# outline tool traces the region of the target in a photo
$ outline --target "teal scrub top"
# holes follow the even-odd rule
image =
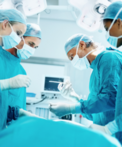
[[[91,68],[93,69],[92,75],[91,73],[89,88],[90,92],[87,100],[86,101],[80,100],[81,106],[81,111],[82,115],[91,120],[96,124],[103,125],[104,125],[113,120],[114,120],[115,112],[115,106],[117,91],[118,86],[120,78],[120,76],[122,68],[122,53],[116,50],[107,50],[100,53],[91,64]]]
[[[1,48],[0,49],[0,60],[1,66],[0,75],[0,79],[5,79],[11,78],[20,74],[25,75],[26,75],[26,73],[24,69],[20,63],[21,60],[17,57],[13,56],[12,54],[5,50]],[[13,107],[17,106],[21,108],[26,109],[26,88],[23,87],[23,88],[12,89],[8,90],[8,106],[9,104],[12,108]],[[4,74],[4,78],[3,77]]]

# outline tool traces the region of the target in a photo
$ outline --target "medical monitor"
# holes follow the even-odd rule
[[[67,80],[69,80],[69,77],[62,77],[48,76],[44,76],[44,77],[43,81],[44,79],[43,92],[55,93],[59,93],[58,87],[59,83],[62,83],[66,81]]]

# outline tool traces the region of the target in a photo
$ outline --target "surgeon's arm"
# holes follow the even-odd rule
[[[112,135],[118,132],[122,131],[122,129],[119,129],[118,124],[117,126],[116,120],[113,121],[104,126],[96,125],[97,124],[92,124],[89,128],[100,131],[109,135]],[[122,118],[118,118],[120,122],[122,122]]]
[[[16,120],[20,117],[27,116],[34,117],[38,117],[38,116],[27,111],[22,109],[22,108],[17,107],[19,106],[13,107],[9,106],[8,109],[7,119],[7,123],[9,123],[13,120]]]
[[[22,109],[19,109],[19,117],[27,116],[34,117],[40,117],[27,111]]]
[[[94,95],[90,95],[90,96],[87,101],[80,100],[81,105],[79,105],[75,107],[80,107],[81,111],[81,113],[88,114],[97,113],[107,111],[114,109],[115,109],[115,103],[117,91],[118,83],[120,82],[118,82],[120,78],[120,74],[121,66],[120,61],[113,55],[111,56],[105,56],[102,61],[99,62],[99,77],[97,78],[100,78],[100,87],[96,87],[99,88],[99,92]]]
[[[31,82],[30,78],[26,75],[20,75],[22,74],[18,75],[14,77],[7,79],[0,80],[0,88],[2,91],[10,89],[14,89],[24,87],[30,87],[28,86],[32,83]]]
[[[116,106],[115,111],[116,109],[115,114],[115,118],[117,123],[119,127],[119,129],[121,129],[122,131],[122,72],[121,75],[118,88],[116,100]]]

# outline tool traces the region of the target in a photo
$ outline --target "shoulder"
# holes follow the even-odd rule
[[[117,61],[115,62],[120,61],[122,62],[122,53],[115,50],[113,51],[107,50],[106,52],[105,50],[101,57],[101,62],[108,62],[113,61],[111,62]]]

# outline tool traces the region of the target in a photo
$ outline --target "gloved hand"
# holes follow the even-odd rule
[[[50,111],[56,115],[60,117],[64,116],[68,114],[71,114],[76,112],[75,107],[75,105],[65,104],[50,104]]]
[[[66,82],[62,84],[61,82],[58,86],[59,91],[60,91],[62,96],[73,101],[75,101],[75,102],[80,100],[80,97],[77,95],[72,87],[70,82],[68,81],[66,81]]]
[[[31,83],[31,78],[30,80],[29,76],[25,75],[18,75],[14,77],[9,79],[9,84],[11,89],[13,89],[23,87],[29,87]]]
[[[26,75],[18,75],[14,77],[9,79],[1,80],[0,81],[1,89],[3,90],[10,89],[14,89],[24,87],[30,87],[28,86],[32,83],[31,82],[30,78]]]
[[[94,129],[92,130],[97,130],[109,135],[112,135],[107,126],[102,126],[94,124],[93,124],[88,128]]]

